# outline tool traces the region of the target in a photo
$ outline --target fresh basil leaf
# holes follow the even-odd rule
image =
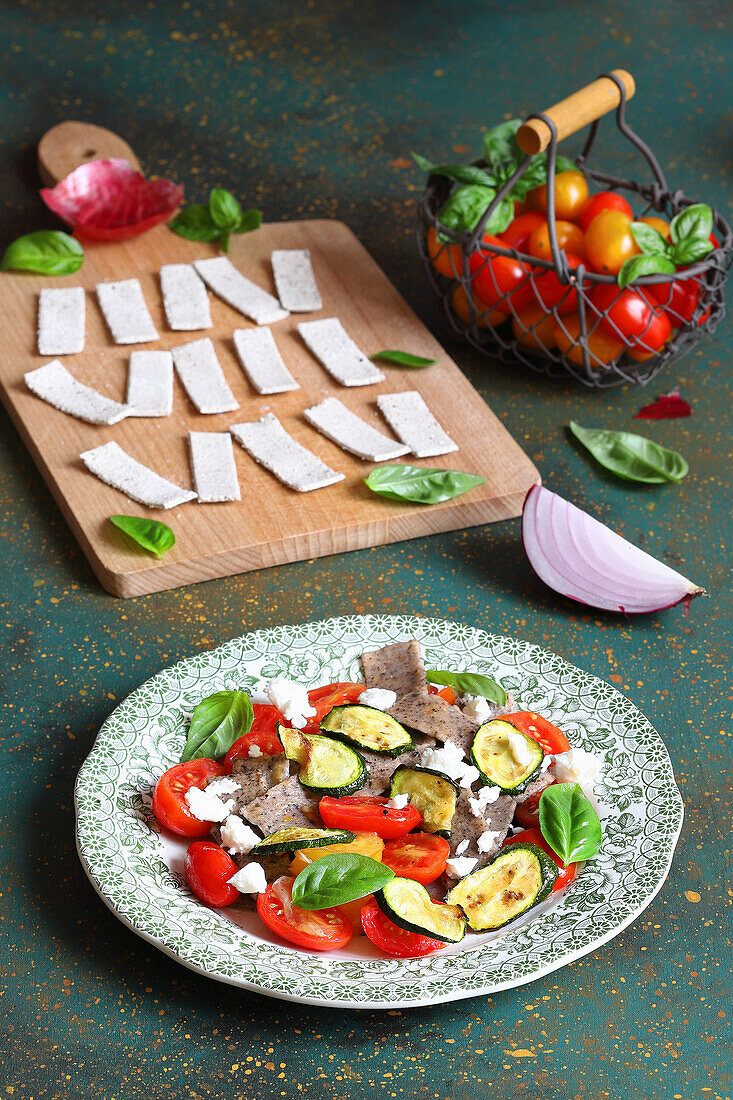
[[[680,241],[673,246],[671,253],[671,258],[678,265],[689,265],[703,258],[715,248],[711,241],[698,238],[687,238]]]
[[[254,718],[251,700],[246,693],[235,691],[222,691],[213,694],[201,701],[195,709],[191,719],[186,744],[181,758],[182,762],[198,758],[215,758],[225,755],[234,742],[250,730]]]
[[[689,471],[688,462],[678,453],[666,448],[646,437],[623,431],[612,431],[584,428],[570,420],[569,427],[574,436],[604,468],[627,480],[652,484],[681,481]]]
[[[385,864],[371,857],[356,853],[331,853],[309,863],[295,878],[292,891],[292,904],[302,909],[315,910],[329,908],[362,898],[384,887],[394,876],[394,872]]]
[[[238,201],[229,191],[215,187],[210,193],[209,204],[209,212],[213,223],[221,229],[234,230],[242,218],[242,210]]]
[[[455,164],[437,165],[413,152],[412,157],[419,168],[428,174],[439,175],[463,184],[475,184],[492,186],[495,180],[484,170],[473,165],[463,165]]]
[[[555,164],[556,175],[566,171],[578,171],[577,165],[570,159],[560,155],[556,156],[556,166]],[[546,153],[542,155],[546,157]]]
[[[426,670],[426,677],[429,682],[451,687],[461,694],[481,696],[503,706],[507,700],[507,693],[499,683],[488,677],[479,674],[469,673],[454,673],[444,670]]]
[[[637,244],[643,253],[647,255],[661,255],[666,254],[669,248],[668,242],[659,231],[643,222],[633,221],[630,226],[631,232]]]
[[[433,504],[452,499],[485,482],[485,478],[474,474],[451,470],[417,467],[401,464],[376,466],[365,480],[367,487],[377,494],[391,500],[415,502],[421,504]]]
[[[441,225],[458,233],[467,230],[473,230],[492,201],[495,196],[495,189],[481,185],[467,185],[458,188],[450,196],[439,212],[439,220]]]
[[[242,213],[238,224],[234,230],[235,233],[240,234],[247,233],[257,229],[262,225],[263,216],[261,211],[254,209],[248,209]]]
[[[168,224],[168,228],[184,238],[194,241],[212,243],[218,240],[221,234],[221,229],[213,221],[208,206],[201,204],[193,204],[180,211]]]
[[[228,253],[232,231],[231,229],[221,230],[221,235],[219,239],[219,244],[221,249],[224,253]]]
[[[648,255],[643,253],[640,255],[636,255],[626,260],[619,271],[617,281],[619,287],[624,288],[636,279],[645,275],[663,273],[675,273],[676,269],[675,264],[667,256],[659,254]]]
[[[491,168],[505,167],[511,165],[516,168],[524,155],[516,142],[516,134],[522,123],[520,119],[513,119],[497,126],[484,135],[483,142],[483,158]]]
[[[567,867],[568,863],[589,859],[596,855],[602,841],[602,830],[597,814],[579,784],[557,783],[545,788],[539,800],[540,829],[545,840]]]
[[[707,204],[697,203],[687,207],[672,219],[670,225],[670,235],[673,243],[677,243],[690,237],[704,240],[708,240],[713,230],[713,218],[711,209]]]
[[[112,515],[108,518],[112,524],[138,545],[160,559],[164,553],[170,550],[176,543],[175,535],[171,528],[162,522],[145,518],[125,515]]]
[[[25,270],[48,275],[63,275],[72,274],[79,270],[84,260],[84,252],[80,242],[65,232],[54,230],[41,230],[18,238],[7,247],[0,263],[0,270]]]
[[[437,360],[419,356],[397,350],[383,350],[371,356],[371,360],[382,360],[404,366],[415,368],[424,368],[435,364]]]

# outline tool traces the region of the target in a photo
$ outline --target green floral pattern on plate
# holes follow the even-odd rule
[[[108,906],[130,928],[185,965],[221,981],[289,1000],[346,1007],[381,1008],[439,1003],[522,985],[591,951],[620,932],[650,903],[668,874],[684,811],[664,742],[642,713],[609,685],[539,647],[457,623],[414,617],[373,615],[346,617],[253,632],[160,672],[122,702],[104,724],[76,781],[77,849],[90,880]],[[279,674],[311,685],[360,678],[360,652],[411,637],[420,639],[427,666],[477,671],[500,680],[523,708],[539,711],[562,727],[571,742],[603,757],[604,765],[596,790],[605,837],[598,858],[585,866],[573,885],[505,933],[467,937],[461,944],[424,959],[401,960],[374,956],[362,936],[338,954],[308,955],[262,936],[256,922],[207,909],[190,895],[151,812],[151,793],[158,775],[181,757],[188,717],[202,697],[223,689],[250,689]]]

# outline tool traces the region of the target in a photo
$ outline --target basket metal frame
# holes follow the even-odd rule
[[[692,349],[704,333],[712,334],[725,313],[723,287],[733,256],[733,231],[723,216],[713,210],[713,224],[721,245],[695,264],[673,274],[646,275],[634,281],[633,289],[694,279],[700,286],[697,305],[690,320],[680,317],[676,332],[659,353],[643,361],[634,360],[626,350],[610,363],[601,362],[589,349],[588,338],[605,317],[588,298],[589,289],[601,284],[617,284],[616,276],[589,271],[584,265],[570,270],[564,249],[559,246],[555,223],[555,200],[554,187],[558,139],[554,121],[542,112],[528,116],[541,119],[548,127],[552,136],[547,151],[547,216],[552,260],[543,260],[509,247],[482,244],[486,225],[494,210],[523,174],[533,158],[528,154],[500,189],[474,229],[457,232],[440,225],[439,212],[451,191],[451,181],[442,176],[430,175],[419,205],[418,245],[434,289],[441,299],[451,328],[479,350],[505,362],[518,359],[533,370],[553,378],[570,377],[589,387],[605,388],[630,382],[645,385],[670,363],[679,360]],[[511,337],[486,322],[487,313],[477,311],[471,291],[470,257],[480,251],[486,256],[485,267],[494,256],[509,256],[530,266],[529,280],[534,290],[536,276],[552,269],[561,283],[577,292],[578,339],[566,329],[562,315],[556,311],[563,301],[546,310],[544,321],[551,313],[573,346],[582,351],[582,365],[574,362],[555,348],[546,347],[534,332],[540,322],[528,329],[517,315],[507,291],[508,314],[524,331]],[[639,218],[651,211],[665,214],[670,218],[696,201],[680,190],[670,191],[663,170],[651,149],[626,122],[626,92],[623,82],[613,73],[602,73],[619,88],[619,104],[615,113],[617,129],[644,157],[652,172],[652,183],[644,184],[589,167],[587,163],[596,141],[601,120],[592,122],[584,147],[574,162],[589,180],[608,189],[636,192],[647,204]],[[455,278],[450,279],[436,271],[427,249],[427,231],[432,227],[448,245],[460,245],[461,270],[450,259]],[[457,286],[466,292],[470,323],[462,322],[450,305]],[[522,342],[529,335],[537,347],[533,348]],[[486,167],[485,161],[473,162],[478,167]],[[627,343],[617,328],[619,341]],[[534,297],[544,307],[540,294]]]

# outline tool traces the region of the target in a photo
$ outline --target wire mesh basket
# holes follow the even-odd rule
[[[704,333],[712,333],[724,314],[724,284],[733,254],[733,234],[727,220],[713,210],[714,248],[704,258],[675,273],[643,275],[628,288],[650,304],[648,326],[662,313],[670,320],[671,335],[660,349],[645,330],[626,336],[611,315],[623,292],[615,275],[590,270],[585,261],[571,268],[566,250],[559,245],[555,217],[555,179],[558,141],[590,123],[589,136],[575,163],[587,180],[608,190],[640,197],[644,205],[634,216],[661,215],[669,220],[697,201],[678,190],[671,192],[654,153],[625,121],[626,102],[634,93],[633,77],[616,69],[543,113],[531,115],[516,135],[525,158],[496,194],[474,229],[458,232],[441,224],[440,213],[452,190],[451,179],[431,173],[419,205],[418,244],[432,283],[453,330],[486,355],[505,361],[520,361],[536,372],[559,378],[569,376],[586,386],[604,388],[629,382],[645,385],[665,367],[691,350]],[[485,238],[487,220],[524,173],[535,155],[547,149],[546,211],[551,258],[544,259]],[[643,155],[653,175],[649,184],[619,177],[588,166],[602,116],[615,108],[618,131]],[[527,268],[521,282],[505,290],[493,262],[499,256],[511,258]],[[549,303],[540,279],[552,271],[563,288],[561,299]],[[476,295],[474,284],[478,277],[491,290],[489,307]],[[678,301],[684,289],[687,303],[692,288],[694,307],[679,310]],[[529,299],[535,308],[530,321],[524,306]],[[486,169],[486,162],[478,159],[473,166]],[[617,291],[598,291],[605,286]]]

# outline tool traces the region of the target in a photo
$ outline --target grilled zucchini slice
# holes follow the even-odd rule
[[[303,734],[298,730],[278,725],[277,733],[288,759],[297,762],[300,768],[298,777],[301,784],[315,794],[339,797],[351,794],[360,789],[367,781],[369,773],[363,757],[351,747],[338,741],[316,734]]]
[[[411,736],[403,726],[388,714],[376,708],[357,704],[347,704],[334,707],[323,719],[320,726],[321,732],[331,734],[348,743],[365,750],[389,756],[397,756],[414,748]]]
[[[318,848],[338,843],[349,843],[355,839],[355,834],[347,830],[300,827],[288,827],[277,831],[267,836],[250,850],[258,856],[271,855],[303,849]]]
[[[455,811],[460,788],[454,781],[441,772],[417,765],[399,765],[392,776],[390,793],[391,797],[401,794],[407,794],[411,804],[423,814],[422,830],[450,839],[451,822]]]
[[[543,749],[537,742],[526,736],[505,720],[497,718],[481,726],[475,735],[471,750],[471,755],[474,765],[478,768],[484,785],[496,785],[505,793],[514,794],[521,793],[532,779],[538,774],[544,755]],[[519,760],[512,742],[521,737]]]
[[[434,902],[425,887],[414,880],[395,876],[382,890],[375,892],[375,899],[382,910],[393,922],[403,929],[449,943],[459,942],[465,936],[466,922],[462,909],[457,905],[444,905]]]
[[[446,899],[449,904],[460,906],[466,916],[469,926],[475,931],[493,930],[506,926],[550,895],[558,875],[558,867],[538,846],[527,843],[516,843],[503,850],[485,867],[475,870],[451,889]]]

